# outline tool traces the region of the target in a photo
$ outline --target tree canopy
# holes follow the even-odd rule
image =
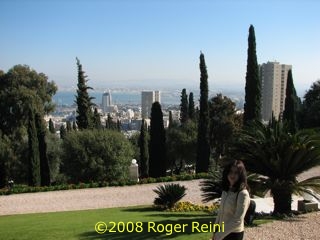
[[[176,125],[172,127],[167,130],[167,141],[166,143],[167,147],[168,159],[169,162],[168,167],[170,167],[172,172],[179,175],[183,171],[187,170],[185,165],[194,165],[196,160],[197,144],[197,124],[193,121],[188,121],[180,126]]]
[[[315,82],[314,82],[310,88],[306,93],[304,96],[304,100],[302,106],[302,112],[301,116],[302,120],[302,127],[307,128],[316,128],[320,127],[320,80],[319,80]]]
[[[54,110],[54,105],[52,100],[53,95],[57,92],[57,87],[53,81],[49,82],[48,78],[45,74],[37,72],[26,65],[16,65],[6,73],[0,76],[0,128],[4,134],[10,135],[20,130],[27,125],[29,109],[31,107],[37,112],[43,114],[48,113]]]
[[[0,130],[6,137],[10,139],[10,148],[12,152],[11,156],[7,162],[4,166],[8,168],[3,171],[9,173],[11,178],[17,180],[28,181],[30,185],[37,186],[41,184],[46,185],[50,185],[50,174],[46,157],[46,148],[45,137],[46,127],[43,121],[44,115],[54,110],[54,105],[52,101],[52,96],[56,93],[57,88],[54,82],[49,82],[47,76],[42,73],[38,73],[26,65],[16,65],[5,73],[0,73]],[[28,139],[28,148],[25,147],[26,143],[26,139]]]
[[[231,99],[221,94],[217,94],[216,96],[212,98],[209,102],[209,108],[210,124],[209,131],[211,152],[215,153],[215,156],[218,157],[225,154],[227,150],[228,146],[232,140],[237,128],[236,124],[237,118],[235,104]]]

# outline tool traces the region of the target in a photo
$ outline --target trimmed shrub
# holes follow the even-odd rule
[[[131,163],[133,152],[130,142],[119,132],[107,130],[103,131],[95,130],[86,130],[82,131],[74,131],[67,134],[63,142],[62,147],[63,151],[62,156],[62,166],[61,171],[69,178],[69,182],[76,183],[80,182],[113,181],[123,181],[127,180],[129,167]]]

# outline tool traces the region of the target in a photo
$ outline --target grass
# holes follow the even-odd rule
[[[105,239],[112,240],[128,239],[133,240],[162,239],[191,240],[207,240],[212,236],[212,232],[198,232],[196,228],[192,228],[192,221],[196,227],[199,223],[198,229],[201,231],[200,227],[214,222],[214,216],[204,212],[166,212],[158,211],[150,207],[139,207],[115,208],[92,210],[64,212],[16,215],[10,216],[0,216],[0,239],[13,240],[57,240],[86,239],[91,240],[96,239],[101,240]],[[109,223],[107,227],[108,231],[103,234],[98,234],[95,230],[95,224],[100,221]],[[123,230],[123,223],[128,226],[122,233],[116,230],[118,226],[120,231]],[[118,223],[114,229],[116,232],[108,232],[115,224],[110,222]],[[154,226],[155,231],[151,228],[148,230],[148,226]],[[176,230],[181,232],[174,232],[174,226],[177,225]],[[183,226],[185,224],[184,230],[178,226]],[[105,229],[102,225],[101,230]],[[257,222],[258,225],[263,222]],[[165,225],[167,229],[163,228]],[[137,230],[142,232],[135,232]]]
[[[188,239],[207,240],[213,233],[198,233],[196,230],[192,233],[191,223],[196,222],[200,224],[208,224],[215,220],[213,216],[203,212],[191,212],[181,213],[157,211],[150,207],[129,207],[127,208],[116,208],[93,210],[65,212],[52,213],[30,214],[7,216],[0,216],[0,239],[12,240],[16,239],[23,240],[34,240],[39,239],[43,240],[96,239],[106,239],[110,240],[127,239],[133,240],[156,239],[175,239],[179,240]],[[127,231],[111,233],[107,231],[103,234],[98,234],[95,230],[95,224],[100,221],[108,223],[113,222],[117,223],[122,222],[126,223],[131,222],[135,224],[129,223]],[[175,232],[173,230],[171,235],[166,235],[166,231],[160,232],[153,232],[152,228],[148,233],[148,223],[154,225],[150,222],[154,222],[156,228],[162,225],[167,226],[168,234],[170,234],[170,224],[188,224],[184,232]],[[132,226],[138,230],[142,230],[135,227],[137,222],[141,222],[143,231],[139,233],[131,231]],[[120,231],[122,230],[122,224],[119,224]],[[113,224],[108,224],[109,230]]]

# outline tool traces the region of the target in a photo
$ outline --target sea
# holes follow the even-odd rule
[[[141,105],[141,91],[111,91],[112,104],[117,105]],[[76,95],[76,91],[58,91],[53,97],[54,103],[58,106],[71,106],[75,104]],[[161,91],[161,104],[168,105],[180,105],[180,94],[179,90],[175,91]],[[100,105],[102,101],[102,96],[104,92],[102,91],[93,91],[89,93],[90,97],[93,97],[93,103]]]
[[[117,89],[110,89],[111,96],[113,105],[132,105],[141,106],[141,94],[142,90],[138,89],[131,89],[127,88],[123,89],[119,88]],[[53,101],[57,106],[68,107],[75,106],[76,94],[77,96],[76,89],[72,88],[64,89],[56,91],[58,92],[53,96]],[[160,89],[160,102],[163,107],[175,107],[180,105],[181,97],[181,89]],[[235,90],[225,90],[219,92],[228,97],[235,102],[237,109],[242,109],[244,102],[244,95],[242,92]],[[90,97],[93,97],[93,102],[98,106],[100,106],[102,102],[102,96],[105,91],[101,90],[89,90],[88,92]],[[194,101],[197,105],[200,97],[199,90],[190,90],[188,93],[192,91],[194,95]],[[209,92],[209,98],[215,97],[218,92]]]

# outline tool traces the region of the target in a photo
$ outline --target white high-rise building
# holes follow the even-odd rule
[[[262,120],[267,121],[271,120],[272,114],[277,119],[281,118],[284,110],[285,104],[286,90],[288,71],[292,69],[292,65],[281,64],[278,62],[268,62],[261,65],[260,67],[261,87],[262,107],[261,111],[262,115]]]
[[[150,118],[152,105],[155,102],[159,102],[160,104],[160,91],[142,91],[141,98],[141,114],[142,118]]]
[[[104,113],[110,112],[110,108],[112,105],[111,94],[109,90],[108,92],[104,92],[102,96],[102,109]]]

